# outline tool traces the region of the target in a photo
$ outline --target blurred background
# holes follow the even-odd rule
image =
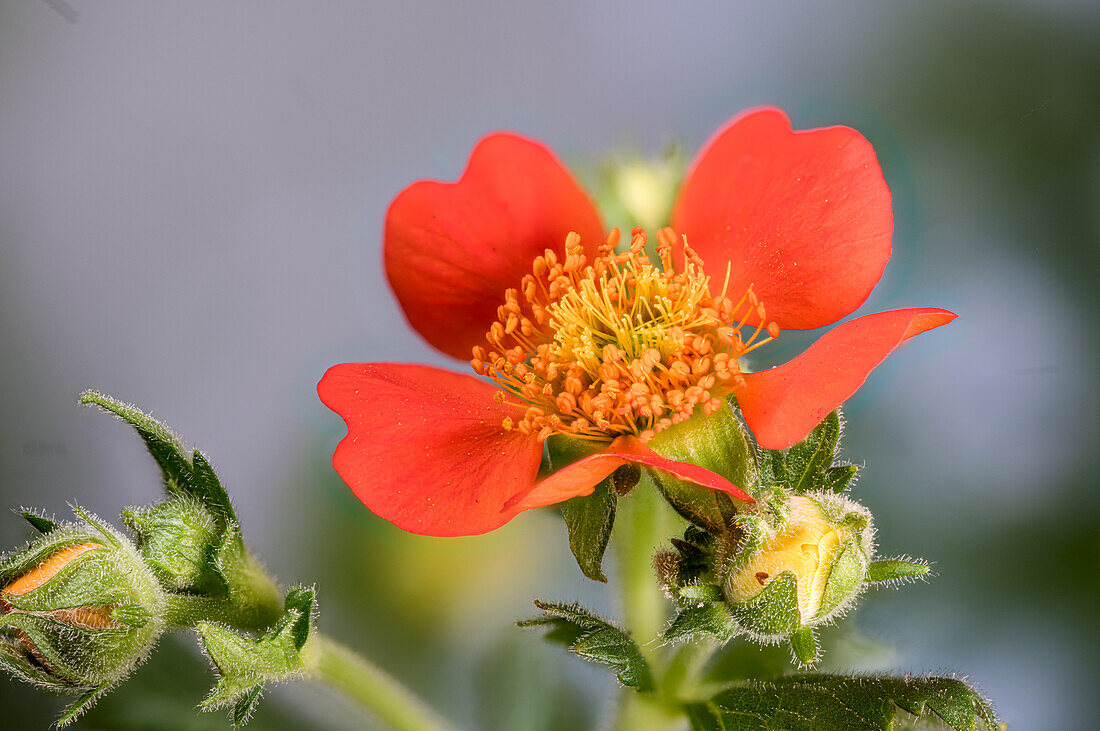
[[[937,564],[934,582],[873,593],[849,623],[880,648],[855,667],[964,673],[991,695],[1012,730],[1090,728],[1097,672],[1100,539],[1097,370],[1100,207],[1100,4],[1081,1],[785,4],[579,2],[347,3],[138,3],[26,0],[0,3],[0,501],[66,516],[72,500],[107,518],[159,497],[155,466],[126,426],[75,404],[79,391],[93,386],[153,412],[210,455],[234,497],[250,543],[284,582],[318,583],[322,628],[365,652],[466,727],[501,729],[586,729],[610,715],[615,680],[510,625],[532,612],[532,597],[576,599],[615,614],[614,592],[582,578],[568,552],[563,524],[554,512],[526,513],[495,534],[462,540],[410,536],[369,514],[333,474],[329,460],[344,424],[317,401],[314,384],[332,363],[362,360],[414,361],[454,367],[407,328],[380,270],[381,228],[388,201],[415,178],[456,178],[477,138],[502,127],[542,139],[582,173],[616,149],[655,153],[674,140],[690,153],[735,112],[765,102],[786,108],[797,129],[842,123],[859,129],[874,143],[895,199],[895,249],[886,277],[861,312],[921,304],[951,308],[960,320],[896,352],[848,405],[847,456],[868,463],[854,494],[876,515],[881,553],[922,555]],[[223,729],[225,716],[193,711],[213,680],[191,637],[166,640],[153,660],[81,723],[85,729]],[[298,685],[273,690],[254,721],[255,728],[364,728],[355,710],[316,686]],[[46,728],[62,703],[6,677],[0,680],[0,706],[12,728]],[[29,536],[20,518],[0,515],[0,545],[13,548]]]

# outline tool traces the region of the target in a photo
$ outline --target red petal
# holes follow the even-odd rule
[[[616,439],[602,452],[585,457],[557,471],[540,481],[529,490],[514,497],[508,504],[508,509],[516,511],[525,510],[557,503],[576,497],[591,494],[597,484],[608,476],[619,466],[632,462],[660,469],[682,479],[725,492],[740,500],[754,502],[752,498],[735,485],[719,475],[699,466],[662,457],[632,436],[624,436]]]
[[[506,431],[501,427],[508,408],[492,400],[497,389],[473,377],[425,366],[385,363],[346,363],[330,368],[317,387],[322,401],[346,421],[349,430],[332,458],[335,469],[367,508],[409,532],[438,536],[472,535],[490,531],[508,522],[519,510],[502,511],[507,499],[532,486],[544,451],[538,441],[515,431]]]
[[[811,329],[835,322],[861,306],[879,280],[891,253],[892,215],[890,194],[870,143],[857,132],[844,126],[793,132],[783,111],[766,107],[740,115],[714,137],[699,154],[681,190],[673,215],[673,227],[700,253],[713,280],[722,282],[727,262],[732,262],[729,291],[736,298],[751,285],[766,307],[767,317],[786,329]]]
[[[548,248],[560,253],[567,233],[577,232],[591,257],[605,237],[599,215],[589,198],[549,149],[539,143],[512,134],[498,133],[485,137],[473,150],[467,168],[457,183],[421,181],[406,188],[389,206],[385,228],[385,265],[391,286],[411,325],[432,345],[455,358],[470,359],[472,347],[482,343],[508,288],[518,288],[523,275],[530,273],[533,260]]]
[[[832,411],[858,390],[872,370],[903,342],[911,337],[954,320],[958,315],[939,308],[915,308],[884,312],[853,319],[830,330],[802,354],[785,364],[768,370],[744,375],[744,384],[735,391],[744,419],[761,446],[768,449],[783,449],[801,440]]]

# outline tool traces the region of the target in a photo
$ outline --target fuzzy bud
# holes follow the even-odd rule
[[[55,528],[0,564],[0,663],[17,675],[32,682],[61,689],[87,689],[108,687],[125,677],[148,654],[164,627],[165,594],[128,540],[106,527],[90,523],[84,525]]]
[[[746,630],[760,637],[770,638],[789,635],[800,627],[812,627],[828,621],[849,606],[864,584],[872,551],[871,515],[856,503],[834,495],[791,495],[788,506],[789,512],[778,531],[771,531],[765,522],[760,523],[724,580],[723,592],[731,612]]]
[[[123,511],[122,517],[127,526],[136,534],[141,554],[146,563],[165,587],[176,592],[186,590],[201,594],[213,593],[222,583],[214,568],[213,554],[220,538],[220,532],[214,517],[196,500],[189,498],[179,498],[145,509]]]

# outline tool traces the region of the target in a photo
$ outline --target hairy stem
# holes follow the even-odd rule
[[[675,518],[648,480],[644,480],[628,497],[620,502],[621,511],[615,525],[616,537],[614,543],[617,553],[623,612],[626,626],[648,660],[652,661],[657,648],[653,641],[661,631],[668,617],[668,603],[658,587],[652,561],[654,553],[667,537],[674,533]]]
[[[419,698],[388,674],[350,649],[319,633],[307,645],[306,661],[312,678],[343,693],[397,731],[451,731],[452,727],[443,720]]]
[[[187,594],[168,593],[165,614],[166,624],[171,628],[190,628],[204,621],[218,622],[244,631],[259,632],[265,630],[282,614],[282,603],[269,602],[243,605],[232,603],[224,599]]]

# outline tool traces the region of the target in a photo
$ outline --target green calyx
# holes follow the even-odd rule
[[[760,497],[755,489],[759,482],[759,469],[756,450],[740,420],[728,405],[709,415],[698,409],[690,418],[659,433],[647,445],[663,457],[700,466],[726,478],[756,498]],[[671,506],[688,521],[712,533],[721,533],[727,531],[739,510],[745,509],[745,504],[735,500],[725,493],[684,481],[658,470],[648,470],[651,477]]]
[[[81,512],[83,524],[51,525],[49,531],[0,564],[0,663],[16,675],[28,681],[60,689],[104,691],[124,678],[145,658],[165,628],[166,594],[126,537]]]

